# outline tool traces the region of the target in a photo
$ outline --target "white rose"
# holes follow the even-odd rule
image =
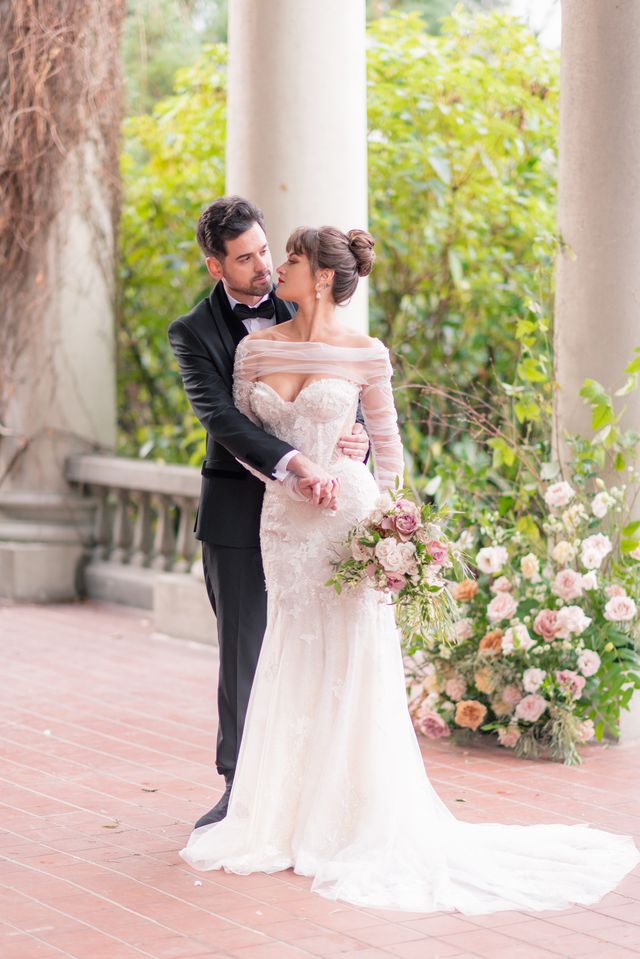
[[[599,655],[593,650],[584,650],[584,652],[578,657],[577,662],[578,667],[583,676],[588,677],[595,675],[599,668],[600,668],[601,662]]]
[[[519,624],[507,629],[502,638],[501,644],[503,652],[507,654],[516,650],[526,650],[530,648],[534,645],[534,641],[531,637],[525,625]]]
[[[573,559],[575,555],[575,549],[572,544],[565,540],[560,540],[554,547],[552,553],[552,557],[555,562],[563,566]]]
[[[582,587],[585,591],[589,591],[597,588],[597,578],[596,573],[592,570],[582,576],[581,583]]]
[[[375,555],[387,573],[400,573],[404,571],[405,563],[405,558],[404,554],[400,549],[400,544],[394,539],[390,537],[379,540],[375,547]]]
[[[534,580],[537,578],[539,571],[539,559],[532,553],[530,553],[520,559],[520,567],[523,577],[528,580]]]
[[[584,566],[588,569],[598,569],[606,555],[611,552],[612,546],[610,538],[603,534],[595,534],[584,539],[581,546],[581,560]]]
[[[582,609],[577,605],[563,607],[558,611],[556,621],[557,631],[556,636],[566,640],[570,634],[581,635],[591,622],[591,618],[587,617]]]
[[[592,513],[598,518],[603,518],[612,504],[613,500],[609,493],[603,491],[598,493],[593,499],[591,505]]]
[[[557,509],[567,505],[576,493],[573,489],[566,481],[560,481],[549,486],[544,495],[545,503],[552,509]]]
[[[523,674],[523,687],[526,692],[531,693],[537,692],[546,676],[546,672],[544,670],[532,667],[527,669]]]
[[[499,573],[508,560],[508,554],[506,548],[501,546],[495,546],[493,547],[485,547],[479,550],[476,556],[476,563],[478,567],[483,573],[492,574]]]

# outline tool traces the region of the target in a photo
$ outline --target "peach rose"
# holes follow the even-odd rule
[[[478,590],[478,584],[475,580],[469,579],[465,579],[460,582],[453,585],[451,589],[451,595],[456,601],[465,602],[474,598]]]
[[[456,705],[455,721],[457,725],[475,731],[483,721],[487,712],[486,706],[475,700],[462,700]]]
[[[501,629],[497,628],[486,633],[481,640],[479,644],[479,651],[485,655],[495,655],[501,653],[501,642],[503,633]]]
[[[522,698],[522,692],[514,685],[507,685],[502,692],[502,700],[507,704],[514,707]]]
[[[477,671],[474,675],[474,683],[479,692],[489,694],[493,692],[495,688],[496,682],[491,669],[485,667]]]
[[[500,718],[508,716],[513,712],[513,706],[510,705],[501,700],[491,701],[491,706],[494,713],[496,717]]]

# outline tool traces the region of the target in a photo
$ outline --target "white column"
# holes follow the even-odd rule
[[[566,248],[558,256],[555,319],[555,351],[557,390],[555,409],[555,437],[561,458],[567,455],[561,439],[566,431],[590,434],[590,409],[578,394],[584,379],[591,376],[609,389],[622,385],[624,369],[640,342],[640,68],[640,1],[627,0],[605,3],[600,0],[562,0],[562,22],[559,173],[559,231]],[[635,694],[630,713],[622,713],[621,738],[628,739],[640,736],[640,697]],[[624,398],[628,410],[623,425],[640,429],[640,399],[634,395]]]
[[[559,231],[566,248],[558,257],[557,274],[555,351],[557,380],[556,429],[560,441],[564,431],[589,433],[590,410],[578,393],[584,379],[591,376],[610,388],[623,384],[623,370],[640,341],[640,1],[624,0],[604,4],[602,0],[563,0],[562,17],[559,171]],[[627,426],[640,427],[640,399],[628,396]]]
[[[286,237],[298,226],[334,225],[343,230],[367,225],[365,10],[364,0],[229,0],[229,78],[227,134],[227,191],[248,197],[264,211],[275,265],[283,260]],[[358,292],[343,316],[356,328],[367,330],[366,283],[360,282]]]

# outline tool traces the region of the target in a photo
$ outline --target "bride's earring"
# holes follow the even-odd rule
[[[316,300],[320,300],[321,299],[321,295],[319,287],[316,287],[316,291],[315,298]]]

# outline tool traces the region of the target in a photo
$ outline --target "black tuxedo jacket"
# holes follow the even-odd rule
[[[277,463],[292,447],[258,427],[235,407],[232,396],[232,379],[235,349],[247,332],[242,321],[233,314],[222,283],[218,283],[209,296],[198,303],[191,311],[172,322],[168,331],[168,338],[178,363],[184,386],[193,411],[206,431],[206,458],[202,467],[202,485],[195,530],[198,539],[221,546],[238,547],[259,547],[259,530],[264,484],[241,466],[237,459],[242,460],[266,476],[272,476]],[[295,314],[295,306],[279,299],[272,290],[277,323],[288,320]]]

